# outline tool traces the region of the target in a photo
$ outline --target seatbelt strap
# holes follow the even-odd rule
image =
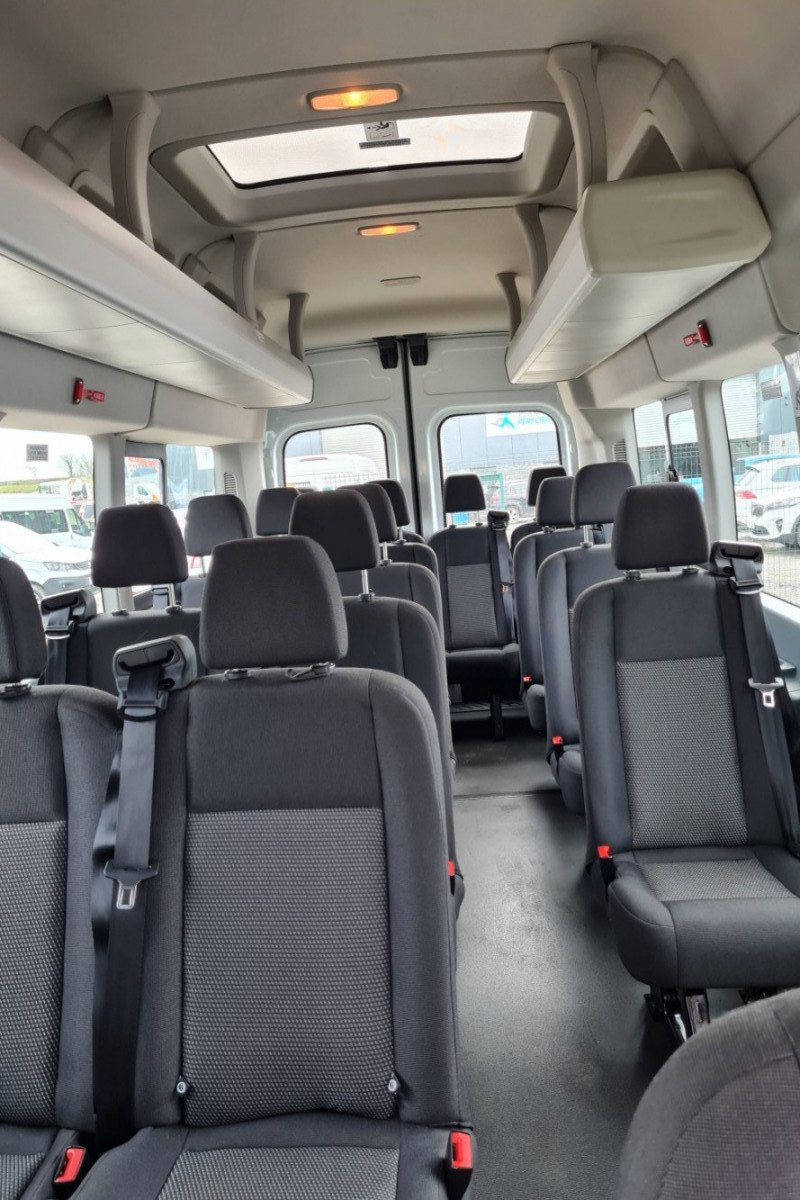
[[[509,518],[507,513],[491,511],[487,515],[488,524],[492,534],[492,542],[496,567],[501,590],[502,610],[505,619],[507,640],[513,640],[515,633],[513,594],[513,575],[512,558],[507,533]]]
[[[732,572],[729,582],[739,600],[750,672],[749,685],[754,691],[759,723],[773,794],[781,816],[787,846],[795,856],[800,857],[800,822],[797,794],[784,721],[784,707],[776,702],[776,694],[786,686],[780,672],[779,660],[765,620],[760,594],[763,585],[758,570],[757,559],[727,553]]]
[[[44,676],[45,684],[59,685],[66,684],[69,643],[79,620],[87,614],[87,595],[82,591],[73,591],[46,597],[40,602],[47,644],[47,664]]]
[[[196,674],[196,658],[190,642],[183,636],[117,651],[114,662],[123,719],[123,729],[93,847],[94,868],[92,910],[95,955],[94,1031],[94,1084],[97,1142],[101,1151],[125,1141],[133,1132],[136,1064],[141,999],[148,883],[158,872],[158,864],[151,861],[150,851],[157,722],[174,687],[186,686]]]

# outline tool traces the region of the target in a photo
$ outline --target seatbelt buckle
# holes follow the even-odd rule
[[[550,749],[547,756],[549,758],[552,754],[557,764],[563,754],[565,749],[563,736],[559,735],[555,735],[551,738]]]
[[[763,707],[769,709],[776,709],[776,691],[781,688],[785,687],[785,682],[781,677],[776,677],[772,682],[766,683],[760,683],[751,678],[748,679],[748,684],[750,688],[759,693]]]
[[[601,844],[596,847],[596,855],[602,881],[606,891],[614,881],[616,877],[616,868],[613,856],[612,846],[606,844]]]
[[[459,1129],[450,1131],[447,1158],[445,1164],[445,1172],[448,1200],[461,1200],[470,1185],[474,1169],[475,1157],[475,1145],[473,1136],[470,1130]]]
[[[78,1182],[87,1163],[88,1153],[86,1147],[79,1145],[74,1145],[65,1148],[53,1179],[53,1186],[60,1188],[73,1188]]]
[[[139,884],[158,875],[159,867],[157,863],[152,864],[145,868],[127,867],[116,866],[112,860],[105,864],[104,875],[116,883],[116,890],[115,907],[121,911],[132,911],[136,905]]]

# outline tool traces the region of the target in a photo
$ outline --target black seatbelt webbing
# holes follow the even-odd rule
[[[776,693],[785,687],[777,654],[765,620],[760,594],[762,584],[755,559],[730,556],[733,577],[730,582],[739,599],[750,673],[749,684],[756,694],[756,707],[772,789],[784,829],[787,846],[795,856],[800,857],[800,823],[797,795],[782,707],[776,700]]]
[[[48,655],[44,678],[44,682],[49,685],[66,684],[69,643],[80,617],[86,614],[86,598],[82,592],[71,592],[63,595],[49,596],[42,601],[42,610]]]
[[[508,515],[488,512],[488,523],[493,536],[494,556],[497,568],[501,592],[502,606],[506,627],[506,636],[509,641],[514,640],[515,632],[513,597],[513,570],[511,553],[507,535]]]
[[[130,672],[123,708],[124,722],[121,741],[94,844],[93,920],[96,957],[94,1031],[94,1080],[97,1138],[102,1150],[128,1139],[134,1127],[133,1116],[136,1055],[140,1009],[147,887],[143,885],[158,872],[158,865],[150,862],[150,849],[157,718],[164,701],[160,690],[162,663],[139,665]]]

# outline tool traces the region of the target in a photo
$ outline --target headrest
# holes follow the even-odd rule
[[[578,469],[575,477],[572,502],[572,522],[575,526],[608,524],[614,521],[619,503],[626,490],[635,484],[635,478],[629,464],[621,462],[609,462],[587,465]]]
[[[404,489],[398,480],[391,479],[376,481],[385,491],[393,508],[395,521],[398,528],[402,528],[410,524],[411,518]]]
[[[183,582],[188,576],[186,552],[180,529],[172,511],[162,504],[142,504],[106,508],[99,513],[93,541],[91,578],[96,587],[115,588]]]
[[[449,475],[445,480],[443,495],[444,513],[478,512],[487,508],[483,486],[478,475],[474,474]]]
[[[395,541],[397,536],[397,526],[392,505],[385,490],[375,481],[356,485],[348,485],[338,490],[353,490],[363,496],[370,508],[375,523],[378,539],[382,543]]]
[[[535,468],[530,472],[528,486],[527,502],[529,506],[536,508],[539,489],[542,483],[546,480],[552,478],[558,478],[566,476],[566,469],[560,465],[541,467]]]
[[[214,554],[205,587],[200,628],[200,652],[204,665],[212,670],[299,666],[338,661],[347,653],[347,628],[342,596],[330,559],[319,545],[309,538],[291,536],[248,539],[220,544]]]
[[[296,487],[276,487],[261,490],[257,498],[256,513],[256,534],[260,536],[268,536],[288,533],[291,515],[294,502],[299,493]]]
[[[704,513],[698,494],[690,485],[675,483],[634,486],[626,491],[619,505],[613,532],[612,547],[615,564],[620,570],[633,570],[698,565],[706,563],[709,557],[709,545]]]
[[[204,557],[212,554],[219,544],[252,536],[251,524],[245,505],[237,495],[219,494],[193,498],[188,504],[184,534],[187,555]]]
[[[540,486],[537,498],[536,513],[538,523],[542,526],[565,528],[572,527],[572,492],[574,481],[573,476],[562,476],[545,479]]]
[[[47,664],[47,649],[40,610],[28,579],[20,566],[9,559],[0,558],[0,684],[12,684],[39,678]]]
[[[319,543],[328,554],[337,572],[371,569],[379,563],[380,551],[375,523],[370,508],[362,495],[355,491],[347,489],[334,492],[312,492],[300,494],[294,504],[290,525],[290,533],[310,538]]]

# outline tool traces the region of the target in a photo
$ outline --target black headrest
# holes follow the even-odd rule
[[[91,578],[96,587],[115,588],[183,582],[188,576],[186,552],[182,536],[173,512],[162,504],[142,504],[106,508],[99,513],[93,541]]]
[[[309,538],[291,536],[248,539],[220,544],[214,554],[205,587],[200,628],[200,651],[204,665],[212,670],[299,666],[338,661],[347,653],[347,628],[341,591],[330,560],[321,547]]]
[[[612,541],[613,557],[618,568],[624,570],[702,565],[709,559],[709,542],[702,504],[695,489],[686,484],[668,484],[633,486],[626,491],[620,502],[614,526]]]
[[[444,513],[476,512],[485,510],[487,506],[483,487],[478,474],[461,474],[448,476],[444,481],[443,501]]]
[[[337,572],[371,569],[379,563],[380,551],[375,523],[370,509],[364,497],[356,491],[347,489],[334,492],[310,492],[299,495],[294,503],[289,533],[311,538],[322,546],[329,556]]]
[[[573,476],[562,476],[545,479],[540,486],[537,498],[536,513],[538,523],[543,526],[562,528],[572,527],[572,492],[574,481]]]
[[[532,469],[529,476],[527,500],[528,505],[535,508],[536,506],[540,486],[546,480],[552,478],[558,478],[566,476],[566,469],[560,465],[541,467]]]
[[[398,528],[402,528],[410,524],[411,519],[406,497],[403,487],[397,480],[391,479],[377,481],[387,494],[393,509],[395,521]]]
[[[12,684],[39,678],[47,664],[47,649],[40,610],[29,581],[21,567],[11,560],[0,558],[0,684]]]
[[[619,503],[626,490],[635,484],[635,478],[629,465],[620,461],[585,465],[579,469],[575,476],[572,501],[572,522],[575,526],[607,524],[614,521]]]
[[[219,544],[252,536],[251,524],[245,505],[238,496],[225,494],[194,497],[188,504],[184,534],[187,555],[204,557],[212,554]]]
[[[364,497],[370,508],[375,523],[378,539],[381,543],[395,541],[397,536],[397,526],[392,505],[385,490],[375,481],[354,485],[346,485],[350,490],[354,490]],[[347,490],[344,487],[338,490]]]
[[[257,536],[269,536],[288,533],[292,510],[295,500],[299,493],[297,488],[287,486],[262,489],[257,499],[255,523]]]

